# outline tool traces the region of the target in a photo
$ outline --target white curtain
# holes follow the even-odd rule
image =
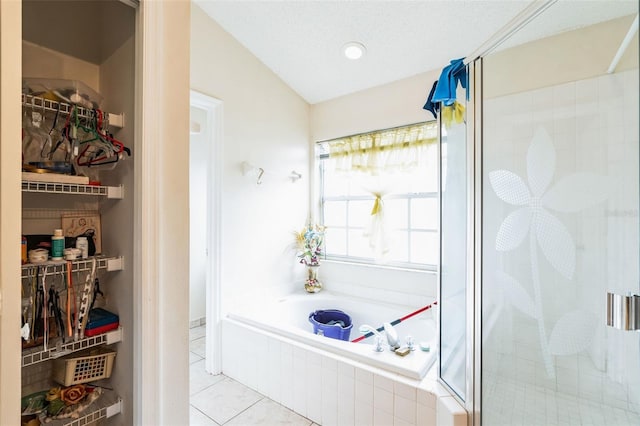
[[[383,261],[391,246],[390,233],[385,219],[384,196],[397,191],[401,188],[415,168],[426,165],[428,149],[436,149],[438,131],[436,122],[429,122],[351,136],[323,143],[330,156],[326,164],[338,172],[349,176],[375,198],[371,211],[369,225],[365,232],[365,237],[368,237],[370,246],[376,259]]]

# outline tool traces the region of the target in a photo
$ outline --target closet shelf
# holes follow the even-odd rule
[[[57,112],[58,110],[62,114],[67,115],[71,113],[74,107],[74,105],[64,102],[59,102],[46,99],[37,96],[22,94],[22,106],[37,109],[43,109],[47,111]],[[117,128],[124,128],[124,114],[119,114],[107,113],[109,126]],[[78,116],[84,118],[93,118],[93,111],[89,109],[80,106],[76,106]]]
[[[57,343],[54,341],[50,342],[50,348],[45,351],[42,346],[26,349],[22,351],[22,367],[26,367],[35,364],[53,359],[75,352],[85,349],[105,344],[107,345],[119,342],[122,340],[123,329],[120,326],[118,329],[94,336],[85,338],[77,341],[66,343],[62,343],[60,339],[56,337]]]
[[[108,418],[120,413],[122,410],[122,399],[113,391],[104,389],[103,394],[95,401],[84,410],[79,418],[75,418],[55,420],[47,423],[47,426],[81,426],[93,424],[100,420]]]
[[[24,180],[22,182],[22,192],[48,193],[55,194],[82,195],[101,196],[105,196],[110,199],[123,199],[123,186],[105,186],[78,184],[66,183],[44,182],[39,182]]]
[[[29,263],[22,265],[22,280],[34,275],[29,273],[29,270],[41,266],[48,266],[47,274],[60,274],[65,272],[66,265],[66,261],[49,261],[35,264]],[[97,264],[96,266],[98,270],[105,270],[109,272],[118,271],[124,269],[124,259],[123,255],[118,257],[96,257]],[[72,261],[72,268],[73,272],[85,272],[91,270],[92,262],[92,258],[77,260]]]

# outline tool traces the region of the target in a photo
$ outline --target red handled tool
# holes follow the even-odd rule
[[[395,320],[389,323],[393,326],[402,322],[433,307],[433,305],[437,305],[437,301],[434,301],[433,303],[419,309],[401,318]],[[356,343],[374,335],[374,332],[369,332],[357,338],[352,340],[351,342]],[[382,332],[384,329],[384,325],[376,329],[378,332]]]

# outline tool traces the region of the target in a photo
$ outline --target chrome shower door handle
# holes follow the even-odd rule
[[[640,330],[640,295],[626,295],[628,296],[607,292],[607,325],[622,330]]]

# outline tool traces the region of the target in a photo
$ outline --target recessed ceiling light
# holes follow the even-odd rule
[[[358,42],[348,42],[343,47],[343,52],[346,58],[353,60],[359,59],[363,56],[366,51],[366,49],[364,45]]]

